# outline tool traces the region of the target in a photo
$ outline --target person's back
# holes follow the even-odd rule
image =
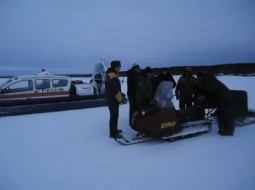
[[[217,106],[219,107],[232,106],[233,102],[234,102],[234,98],[229,88],[214,76],[215,75],[210,74],[206,74],[205,77],[205,79],[202,84],[203,89],[208,93],[206,94],[216,100]]]
[[[176,96],[179,101],[179,108],[182,109],[190,107],[192,107],[193,95],[193,89],[196,83],[196,79],[195,78],[192,74],[191,71],[186,69],[183,73],[183,74],[179,79],[177,83],[177,85],[175,91]]]
[[[207,100],[212,101],[213,101],[217,108],[217,112],[219,129],[218,133],[223,136],[233,136],[235,130],[234,121],[234,114],[233,110],[234,98],[231,91],[230,91],[226,85],[225,85],[213,75],[212,74],[198,73],[197,75],[199,83],[206,94]]]
[[[136,79],[140,69],[140,66],[137,64],[133,64],[132,68],[127,71],[127,95],[130,96],[136,96]]]
[[[146,72],[149,82],[150,80],[152,91],[152,96],[153,98],[155,94],[158,86],[158,81],[157,77],[153,74],[152,70],[149,66],[145,68],[144,71]]]
[[[102,74],[101,73],[97,73],[94,77],[94,80],[97,81],[101,81],[102,79]]]
[[[149,104],[152,99],[152,87],[150,82],[148,78],[147,77],[146,73],[143,69],[139,74],[137,78],[137,85],[136,96],[138,107],[145,107]]]
[[[128,70],[127,75],[127,94],[129,101],[129,124],[131,127],[132,123],[132,117],[135,112],[136,110],[137,112],[137,102],[136,98],[137,82],[137,76],[140,70],[140,68],[138,64],[134,63],[131,69]]]

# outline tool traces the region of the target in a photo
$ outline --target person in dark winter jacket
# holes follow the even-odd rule
[[[129,101],[129,124],[131,127],[132,123],[132,117],[135,112],[136,110],[137,112],[137,104],[136,95],[137,85],[136,80],[137,76],[140,71],[140,68],[138,64],[134,63],[132,67],[132,68],[127,71],[127,94]]]
[[[176,82],[173,77],[169,72],[167,69],[168,68],[164,68],[160,71],[162,72],[157,76],[157,84],[158,82],[157,86],[163,81],[171,81],[173,84],[173,90],[176,86]]]
[[[111,63],[111,67],[106,71],[105,90],[106,99],[107,101],[108,107],[110,111],[110,119],[109,126],[110,134],[110,138],[121,138],[120,134],[122,131],[118,129],[119,108],[119,104],[122,102],[121,85],[118,76],[121,66],[121,62],[119,61],[112,61]]]
[[[152,98],[153,98],[156,92],[157,88],[157,77],[153,74],[152,70],[149,66],[147,67],[146,67],[144,71],[145,71],[149,80],[151,84],[152,92]]]
[[[182,109],[190,107],[194,106],[193,105],[193,89],[196,83],[196,78],[193,76],[190,68],[186,68],[182,75],[179,79],[177,83],[177,85],[175,91],[176,97],[178,101],[179,99],[179,108]]]
[[[151,84],[150,79],[145,71],[146,70],[141,70],[137,78],[137,87],[136,96],[138,107],[138,109],[141,109],[148,106],[152,99],[152,88]]]
[[[227,86],[225,85],[213,75],[208,73],[198,73],[197,76],[197,81],[200,85],[206,96],[206,98],[209,102],[212,101],[217,108],[217,112],[219,129],[218,133],[223,136],[233,136],[235,130],[233,109],[234,99],[233,95]]]

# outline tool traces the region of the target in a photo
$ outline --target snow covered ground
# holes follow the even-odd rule
[[[108,126],[109,112],[107,107],[90,109],[20,116],[0,118],[0,190],[159,190],[242,190],[255,190],[255,153],[254,149],[255,143],[255,125],[236,129],[235,137],[222,137],[217,135],[217,125],[213,129],[212,133],[194,138],[171,143],[153,142],[125,147],[118,144],[113,140],[108,138]],[[244,77],[224,76],[219,78],[232,89],[238,89],[247,90],[249,94],[249,107],[255,109],[255,92],[252,88],[254,81],[253,77]],[[135,133],[128,127],[128,105],[122,105],[120,111],[119,126],[128,137]],[[122,85],[122,90],[126,93],[126,84],[125,81]],[[178,107],[178,102],[174,99],[174,104]]]

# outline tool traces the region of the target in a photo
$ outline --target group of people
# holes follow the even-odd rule
[[[150,67],[146,67],[145,69],[141,69],[139,65],[135,63],[127,73],[127,94],[129,101],[130,108],[129,111],[129,125],[132,126],[132,115],[140,108],[146,107],[153,99],[159,84],[163,81],[171,81],[175,90],[176,99],[179,100],[179,108],[183,109],[194,106],[193,105],[194,98],[197,88],[209,97],[212,96],[216,97],[217,101],[217,106],[219,126],[219,134],[223,136],[233,136],[234,130],[234,119],[232,107],[233,103],[233,98],[229,89],[214,76],[203,72],[197,74],[197,78],[193,76],[191,68],[187,67],[176,84],[176,82],[170,73],[167,68],[163,68],[158,76],[154,75]],[[118,129],[119,106],[122,102],[121,85],[118,76],[121,66],[121,61],[111,61],[111,67],[106,71],[105,91],[110,113],[110,138],[121,138],[120,134],[122,131]]]
[[[127,73],[127,93],[129,100],[130,105],[129,116],[129,125],[132,126],[132,115],[138,108],[142,107],[146,107],[153,98],[159,85],[163,81],[171,81],[173,85],[173,89],[175,89],[175,94],[178,101],[179,99],[179,108],[182,109],[187,108],[193,106],[194,87],[196,84],[196,79],[192,73],[191,68],[187,67],[184,71],[182,76],[179,79],[177,83],[170,72],[169,72],[167,68],[163,68],[158,76],[154,75],[150,67],[146,67],[145,69],[141,69],[138,64],[133,64],[133,66]]]

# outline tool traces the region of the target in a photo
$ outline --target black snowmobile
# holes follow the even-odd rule
[[[114,139],[118,142],[123,145],[129,145],[141,143],[151,141],[170,141],[170,142],[207,133],[211,131],[212,121],[217,118],[211,114],[215,109],[212,103],[209,107],[205,97],[203,94],[197,95],[194,100],[196,106],[188,108],[179,110],[175,109],[172,102],[172,98],[174,97],[172,93],[172,82],[168,81],[162,81],[159,86],[156,93],[154,99],[149,106],[145,108],[134,113],[133,118],[132,125],[132,129],[138,132],[135,137],[130,140],[126,139],[123,135],[121,139]],[[241,126],[248,125],[255,123],[255,111],[248,109],[247,93],[244,91],[233,91],[234,95],[236,99],[235,112],[235,119]]]

